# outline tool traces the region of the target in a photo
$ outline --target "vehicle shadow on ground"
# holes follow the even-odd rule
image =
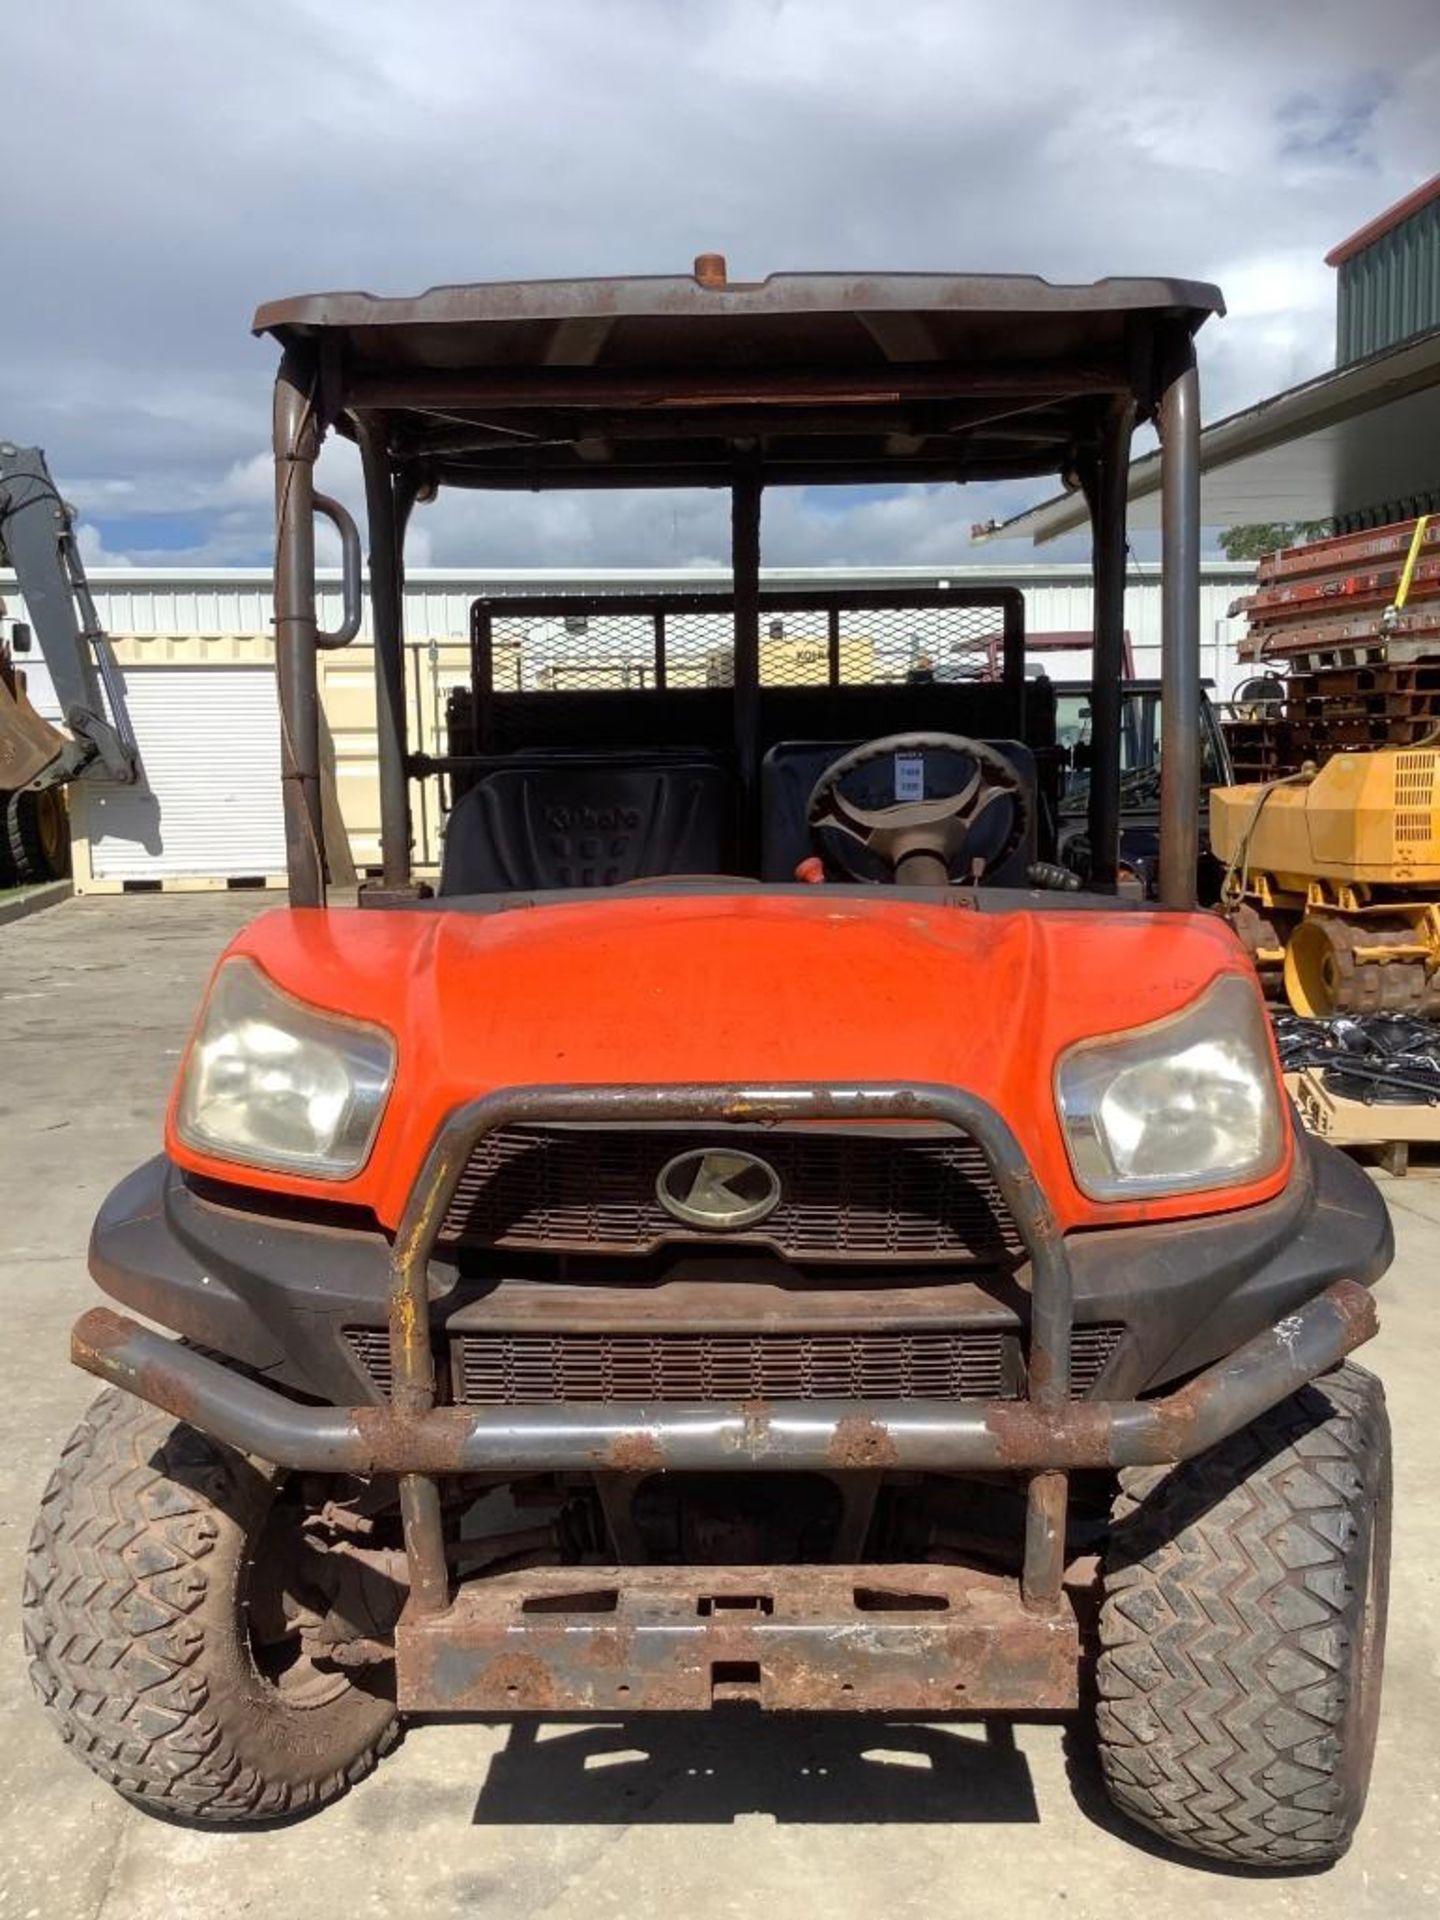
[[[818,1714],[777,1717],[737,1707],[698,1714],[649,1714],[601,1723],[530,1719],[513,1722],[479,1792],[472,1820],[479,1825],[714,1824],[757,1812],[796,1824],[956,1822],[1034,1823],[1039,1817],[1030,1771],[1007,1719],[941,1724]]]

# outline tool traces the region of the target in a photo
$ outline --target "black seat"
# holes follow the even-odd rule
[[[735,808],[733,784],[726,768],[711,755],[681,751],[644,754],[552,754],[499,759],[482,766],[475,783],[454,806],[445,833],[439,890],[442,896],[495,892],[601,887],[665,875],[722,873],[728,862]]]
[[[817,851],[807,825],[807,806],[811,791],[825,769],[860,742],[791,740],[778,742],[763,758],[761,770],[762,833],[762,877],[767,881],[793,881],[798,862]],[[1031,804],[1029,827],[1019,847],[993,872],[985,874],[985,883],[1000,886],[1026,886],[1025,868],[1036,859],[1037,780],[1034,757],[1027,746],[1014,740],[987,741],[1012,761],[1026,781]],[[878,761],[846,781],[846,792],[860,804],[880,808],[894,801],[893,773],[887,778],[887,763]],[[874,877],[880,883],[890,876],[878,860]],[[993,827],[998,841],[1006,823],[998,818]]]

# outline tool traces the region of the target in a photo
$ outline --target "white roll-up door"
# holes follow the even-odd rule
[[[138,789],[82,780],[71,789],[70,800],[77,837],[88,840],[90,874],[98,881],[142,881],[184,877],[234,879],[283,875],[286,866],[280,781],[278,715],[274,673],[269,666],[163,666],[124,669],[125,699],[140,748],[145,780]]]

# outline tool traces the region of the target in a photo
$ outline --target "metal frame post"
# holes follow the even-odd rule
[[[1003,633],[1001,671],[1010,713],[1009,725],[1013,728],[1015,738],[1023,742],[1027,739],[1027,695],[1025,618],[1023,594],[1018,590],[1005,590],[1002,606]]]
[[[1028,1352],[1028,1395],[1039,1416],[1061,1417],[1070,1404],[1071,1349],[1074,1309],[1072,1276],[1067,1258],[1041,1262],[1040,1249],[1048,1236],[1059,1237],[1046,1202],[1041,1198],[1038,1228],[1024,1234],[1032,1262],[1031,1313]],[[1027,1487],[1025,1538],[1021,1578],[1021,1597],[1026,1607],[1039,1613],[1060,1607],[1065,1566],[1068,1516],[1068,1473],[1049,1469],[1031,1474]]]
[[[273,440],[276,498],[275,620],[277,685],[281,731],[281,775],[290,900],[295,907],[324,906],[326,889],[321,792],[316,600],[314,566],[314,466],[323,436],[316,403],[317,374],[292,350],[286,350],[276,381],[273,404]]]
[[[1125,400],[1114,402],[1106,413],[1094,461],[1087,469],[1084,489],[1090,509],[1092,530],[1093,635],[1090,700],[1091,756],[1087,830],[1090,850],[1090,884],[1098,890],[1113,891],[1117,880],[1120,827],[1122,683],[1124,672],[1124,613],[1128,463],[1134,408]]]
[[[411,832],[407,761],[407,723],[404,676],[404,621],[400,547],[401,533],[393,478],[385,448],[383,418],[362,415],[355,421],[364,477],[370,546],[369,567],[374,647],[382,867],[382,886],[387,890],[404,890],[411,882]]]
[[[742,856],[754,850],[751,843],[758,839],[756,798],[759,762],[759,688],[761,505],[762,485],[758,453],[748,453],[736,461],[731,500],[733,621],[733,668],[736,744],[742,811],[740,839]]]
[[[1174,341],[1164,369],[1160,409],[1162,501],[1162,678],[1159,892],[1163,906],[1191,910],[1196,904],[1201,788],[1201,684],[1199,598],[1200,493],[1199,457],[1200,403],[1193,341],[1187,329]]]

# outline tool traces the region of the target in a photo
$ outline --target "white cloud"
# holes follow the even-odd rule
[[[232,463],[214,486],[209,503],[217,506],[268,507],[273,500],[275,483],[273,462],[269,452],[260,451]]]
[[[1241,0],[1033,0],[1005,10],[979,0],[630,0],[292,0],[281,16],[264,0],[185,10],[165,0],[22,8],[6,24],[7,144],[45,157],[7,207],[6,351],[0,358],[0,431],[47,445],[55,471],[119,549],[173,560],[265,560],[269,546],[268,390],[275,352],[246,333],[257,301],[326,284],[405,292],[445,280],[682,269],[699,249],[725,250],[737,275],[834,265],[1037,271],[1062,281],[1124,272],[1177,273],[1225,284],[1232,316],[1201,335],[1206,414],[1212,418],[1325,367],[1332,351],[1333,287],[1323,252],[1433,168],[1433,101],[1440,75],[1433,0],[1310,0],[1303,12]],[[677,562],[724,551],[723,510],[714,497],[443,502],[418,516],[412,552],[451,562]],[[780,494],[766,506],[772,558],[951,559],[972,520],[1019,506],[1043,488],[830,503]],[[343,498],[355,499],[354,463],[327,454]]]
[[[126,553],[116,553],[108,550],[98,529],[89,521],[81,520],[76,523],[75,536],[83,560],[89,568],[134,566],[133,557]]]

